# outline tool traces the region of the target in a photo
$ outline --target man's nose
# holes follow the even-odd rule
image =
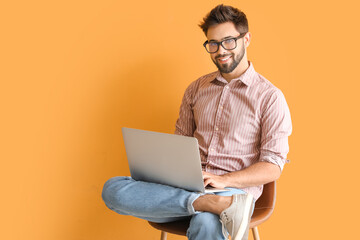
[[[219,46],[217,53],[219,54],[223,54],[227,52],[227,51],[220,43]]]

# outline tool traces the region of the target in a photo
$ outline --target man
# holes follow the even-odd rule
[[[288,138],[292,129],[289,110],[283,94],[267,80],[255,71],[253,65],[247,60],[247,51],[251,38],[245,14],[239,10],[230,6],[219,5],[208,14],[200,26],[207,37],[204,46],[219,71],[203,76],[191,84],[185,92],[176,124],[176,134],[197,137],[199,144],[205,185],[227,188],[231,191],[214,194],[201,194],[158,184],[136,181],[128,177],[115,177],[106,182],[103,192],[103,199],[108,207],[118,213],[137,217],[155,222],[165,222],[179,220],[187,217],[191,219],[187,235],[190,240],[225,239],[230,234],[234,240],[247,239],[250,220],[256,199],[261,195],[263,184],[278,179],[285,163],[288,150]]]

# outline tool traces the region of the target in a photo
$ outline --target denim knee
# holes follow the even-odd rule
[[[103,187],[102,194],[102,198],[106,205],[112,210],[114,210],[114,205],[115,205],[119,204],[119,200],[120,196],[119,197],[120,192],[119,190],[123,187],[132,182],[132,179],[129,177],[113,177],[106,181]]]
[[[207,212],[203,212],[193,216],[190,222],[190,224],[189,228],[187,232],[187,236],[189,240],[207,239],[208,240],[224,240],[224,237],[222,233],[222,226],[218,215]]]

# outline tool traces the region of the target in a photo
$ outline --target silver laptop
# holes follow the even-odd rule
[[[133,179],[142,181],[151,182],[168,185],[196,192],[209,192],[228,191],[225,189],[205,188],[203,181],[201,162],[199,151],[198,142],[196,138],[170,134],[127,128],[122,128],[124,142],[131,175]]]

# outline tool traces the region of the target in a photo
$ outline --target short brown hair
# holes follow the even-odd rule
[[[203,22],[199,24],[206,36],[209,28],[215,25],[227,22],[233,22],[236,28],[239,32],[240,33],[248,32],[248,21],[246,15],[240,10],[231,6],[228,6],[221,4],[212,9],[203,19]]]

